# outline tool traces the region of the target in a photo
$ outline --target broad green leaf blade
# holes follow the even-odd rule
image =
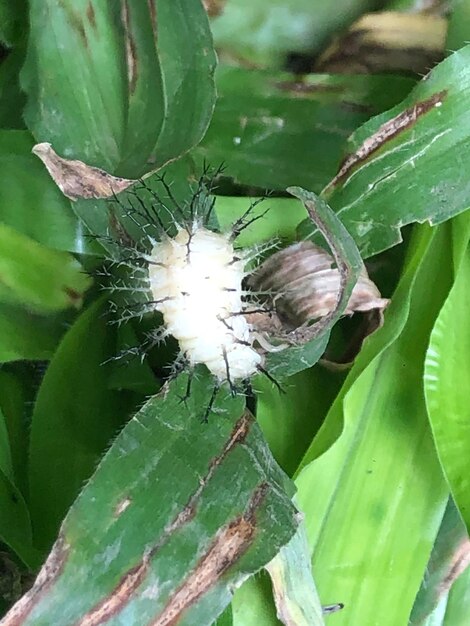
[[[266,379],[258,377],[255,384],[256,394],[256,416],[265,437],[276,460],[289,475],[293,475],[313,438],[323,421],[344,379],[343,372],[332,372],[318,364],[311,368],[306,369],[288,378],[283,386],[284,390],[282,394]]]
[[[470,331],[468,323],[468,314],[470,303],[470,254],[467,250],[461,261],[453,287],[435,323],[426,356],[424,380],[426,401],[429,417],[439,457],[453,496],[468,529],[470,525],[470,479],[468,471],[468,456],[470,452],[470,413],[466,391],[470,382],[470,365],[468,359],[470,347]]]
[[[266,567],[272,581],[278,616],[285,626],[324,626],[322,610],[312,574],[305,528],[302,522],[293,537],[280,551]]]
[[[61,156],[78,158],[91,165],[97,165],[112,173],[120,162],[126,121],[127,74],[125,41],[120,12],[120,4],[85,0],[58,2],[54,0],[31,0],[30,5],[30,32],[27,58],[22,74],[22,85],[29,98],[25,112],[26,122],[38,142],[49,141]],[[161,115],[161,101],[157,104],[155,114]],[[157,78],[160,71],[156,68]]]
[[[292,486],[273,460],[253,418],[243,410],[242,399],[230,398],[224,388],[218,393],[208,424],[201,420],[212,392],[212,381],[205,376],[194,381],[195,387],[187,405],[181,402],[187,383],[184,375],[146,404],[121,432],[65,519],[57,542],[43,573],[47,581],[46,587],[39,580],[31,591],[5,619],[5,624],[11,624],[19,617],[23,625],[96,623],[104,617],[111,626],[124,623],[210,625],[230,601],[231,593],[246,577],[266,564],[293,535],[297,525],[297,514],[291,500]]]
[[[334,404],[325,424],[334,421],[333,430],[341,434],[334,444],[312,462],[303,468],[297,479],[300,506],[306,515],[307,533],[312,550],[315,578],[322,602],[344,602],[345,608],[335,618],[335,624],[353,626],[372,623],[394,626],[407,623],[442,517],[448,493],[435,452],[427,420],[421,384],[424,355],[434,318],[449,288],[450,258],[445,228],[440,229],[428,243],[422,256],[422,240],[415,243],[418,259],[411,257],[411,268],[418,260],[418,270],[411,283],[406,273],[404,279],[411,291],[410,308],[406,326],[390,346],[389,323],[394,334],[403,326],[403,313],[396,305],[387,312],[384,328],[369,338],[367,347],[358,358],[345,384],[345,391]],[[431,291],[427,288],[431,280],[436,287]]]
[[[207,18],[199,0],[186,0],[183,5],[157,1],[112,3],[85,0],[57,2],[53,0],[32,0],[30,13],[31,27],[27,59],[22,74],[22,84],[28,96],[25,118],[38,143],[47,140],[62,157],[73,157],[129,178],[136,178],[156,169],[190,149],[201,139],[208,125],[215,98],[213,79],[215,60]]]
[[[226,174],[242,184],[281,190],[290,185],[298,185],[319,192],[334,175],[346,145],[347,137],[370,117],[395,105],[408,94],[414,84],[411,79],[377,76],[345,76],[311,75],[299,84],[291,74],[249,70],[221,66],[216,75],[219,96],[213,118],[204,139],[194,152],[197,157],[214,164],[225,162]]]
[[[433,225],[442,222],[470,207],[470,182],[460,174],[469,166],[467,145],[470,135],[470,117],[468,104],[470,100],[470,46],[466,46],[435,67],[425,81],[420,82],[404,102],[390,111],[369,121],[354,134],[351,141],[351,153],[347,156],[335,177],[322,193],[356,241],[362,255],[368,257],[401,241],[400,229],[405,223],[430,221]],[[306,222],[304,232],[312,232],[310,227]]]
[[[41,316],[33,314],[24,308],[12,306],[0,302],[0,363],[23,360],[48,360],[52,355],[65,329],[66,320],[59,316]]]
[[[139,176],[143,173],[147,159],[153,160],[152,149],[161,130],[165,113],[165,97],[160,65],[156,47],[157,41],[157,22],[152,0],[148,2],[125,2],[121,4],[121,19],[123,32],[119,40],[120,51],[125,49],[127,72],[125,83],[127,105],[126,120],[123,129],[123,140],[117,173],[122,172],[125,177],[132,178]],[[102,7],[97,3],[97,10]]]
[[[338,218],[324,200],[313,193],[298,187],[289,187],[287,191],[302,201],[309,215],[310,224],[316,224],[330,248],[341,276],[341,291],[338,295],[338,301],[335,310],[311,326],[310,329],[319,329],[305,345],[291,347],[281,352],[274,352],[267,355],[266,365],[271,375],[280,378],[292,375],[315,364],[324,352],[328,339],[330,330],[343,313],[363,265],[362,260],[353,240]]]
[[[109,324],[109,320],[105,315],[107,306],[101,299],[84,311],[64,337],[48,367],[37,396],[32,418],[30,443],[29,478],[30,505],[36,546],[43,550],[50,548],[65,513],[76,497],[84,482],[92,473],[107,444],[133,408],[127,396],[108,388],[112,369],[110,365],[102,365],[105,360],[116,355],[116,327]]]
[[[35,142],[28,131],[0,130],[0,166],[5,182],[0,188],[0,220],[23,234],[48,247],[79,253],[92,252],[92,247],[82,225],[74,214],[69,200],[65,198],[53,182],[39,159],[30,152]]]
[[[28,306],[37,311],[59,311],[72,306],[80,308],[84,293],[92,282],[84,272],[79,263],[68,253],[49,249],[4,224],[0,224],[0,300],[10,304],[20,304]]]
[[[197,145],[204,135],[210,122],[216,99],[214,76],[217,58],[215,54],[207,16],[200,0],[154,0],[157,18],[158,48],[167,103],[163,128],[151,158],[161,165],[185,153],[191,148]],[[147,170],[155,169],[150,160]]]

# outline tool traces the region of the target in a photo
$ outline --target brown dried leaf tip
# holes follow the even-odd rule
[[[225,0],[203,0],[203,5],[207,12],[210,17],[216,17],[220,15],[223,11],[225,3]]]
[[[74,201],[81,198],[90,199],[108,198],[124,190],[137,181],[133,180],[115,177],[99,168],[90,166],[78,160],[71,160],[60,157],[53,149],[50,143],[39,143],[32,148],[32,152],[42,160],[54,181],[65,196]]]
[[[275,311],[285,330],[292,330],[328,315],[336,307],[341,278],[339,270],[333,266],[334,260],[330,254],[310,241],[304,241],[292,245],[270,256],[252,275],[249,280],[250,286],[253,290],[272,293]],[[369,279],[366,269],[364,268],[354,288],[343,315],[350,315],[356,312],[383,311],[390,301],[382,297],[375,284]]]

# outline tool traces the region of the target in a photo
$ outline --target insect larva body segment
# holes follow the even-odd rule
[[[155,306],[163,315],[166,328],[178,341],[182,352],[192,367],[203,362],[219,381],[244,379],[254,375],[264,359],[254,348],[251,327],[244,315],[239,315],[246,305],[242,297],[242,281],[245,275],[245,266],[247,261],[239,251],[235,254],[230,233],[222,234],[214,232],[194,222],[190,228],[179,228],[175,238],[167,237],[155,244],[150,255],[152,260],[149,266],[150,287],[153,299],[160,303]]]

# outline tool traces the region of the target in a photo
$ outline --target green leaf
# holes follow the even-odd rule
[[[264,241],[271,241],[278,238],[285,239],[291,242],[295,240],[296,228],[301,219],[305,218],[305,208],[296,199],[288,198],[273,198],[269,197],[252,208],[250,215],[257,220],[248,228],[243,230],[237,238],[237,245],[244,247],[254,246]],[[218,223],[222,232],[229,232],[233,225],[247,210],[250,205],[250,200],[256,202],[260,198],[217,196],[215,211]]]
[[[0,0],[0,41],[4,44],[9,47],[16,45],[24,36],[27,29],[27,0]]]
[[[66,320],[59,316],[47,316],[42,317],[34,314],[23,308],[0,303],[0,363],[21,360],[46,360],[51,357],[65,329]]]
[[[0,519],[0,540],[10,547],[20,558],[24,563],[30,566],[37,566],[37,557],[32,547],[31,526],[27,507],[22,495],[14,483],[13,467],[8,432],[3,413],[0,408],[0,508],[1,512]]]
[[[470,4],[469,0],[453,0],[449,19],[446,43],[446,50],[455,51],[463,46],[468,42],[470,34]]]
[[[58,4],[55,0],[32,0],[30,13],[31,29],[27,59],[22,76],[23,86],[28,96],[25,118],[37,141],[49,141],[61,156],[78,158],[86,163],[99,166],[111,173],[119,172],[129,178],[138,177],[181,155],[199,141],[207,127],[214,100],[212,77],[215,61],[207,19],[199,0],[186,0],[184,10],[176,3],[161,3],[156,0],[144,3],[104,3],[93,0],[66,0]],[[183,109],[187,122],[183,124],[178,117]]]
[[[407,623],[441,520],[448,495],[429,430],[421,384],[424,356],[433,322],[449,287],[450,261],[446,229],[436,231],[422,230],[419,238],[413,242],[411,256],[396,297],[386,315],[385,325],[367,340],[366,348],[361,352],[306,459],[311,462],[298,474],[299,503],[306,516],[307,533],[312,551],[315,578],[322,602],[344,602],[345,609],[335,617],[335,624],[353,626],[370,622],[393,626]],[[431,281],[434,290],[427,288]]]
[[[0,130],[0,167],[7,184],[0,185],[0,220],[23,234],[48,247],[79,253],[89,253],[95,250],[86,236],[83,225],[79,222],[70,205],[70,201],[62,195],[37,157],[30,153],[35,141],[28,131]]]
[[[294,473],[321,424],[339,390],[344,377],[343,373],[332,372],[318,364],[311,368],[306,369],[288,378],[284,385],[284,393],[280,394],[278,389],[273,386],[271,382],[259,376],[256,380],[256,416],[265,437],[276,460],[290,476]]]
[[[467,145],[470,135],[469,99],[470,95],[470,46],[466,46],[435,67],[425,81],[421,81],[404,102],[390,111],[369,121],[354,134],[351,140],[351,150],[336,176],[322,193],[355,240],[363,256],[368,257],[401,241],[400,230],[404,224],[428,221],[437,225],[470,207],[470,182],[460,174],[469,165]],[[311,232],[310,226],[306,222],[304,232]]]
[[[31,0],[30,5],[30,33],[27,58],[22,74],[22,85],[28,96],[28,102],[25,112],[26,122],[38,142],[45,141],[51,142],[57,152],[66,157],[76,157],[92,165],[99,165],[112,173],[120,160],[126,118],[127,88],[125,42],[118,4],[90,2],[86,1],[57,3],[53,0]],[[159,71],[157,67],[155,80],[159,81]]]
[[[62,519],[83,485],[84,480],[88,479],[107,444],[132,409],[127,396],[107,388],[112,370],[110,365],[102,365],[105,360],[115,355],[116,345],[116,326],[110,326],[104,314],[106,310],[103,301],[99,300],[83,312],[64,337],[49,365],[38,393],[32,417],[30,447],[29,480],[30,505],[36,546],[43,550],[50,547]]]
[[[0,128],[17,129],[22,129],[26,127],[23,118],[23,110],[25,103],[25,95],[21,91],[19,83],[19,73],[24,61],[24,54],[22,50],[12,50],[8,55],[0,64]]]
[[[83,296],[91,281],[83,271],[79,263],[69,254],[49,249],[23,235],[6,225],[0,223],[0,300],[14,304],[23,304],[39,311],[59,311],[71,306],[80,307]]]
[[[333,176],[338,166],[349,135],[370,117],[393,106],[408,94],[414,84],[412,80],[398,77],[309,75],[299,84],[291,74],[222,67],[217,72],[218,101],[210,126],[202,142],[192,154],[213,164],[225,162],[226,174],[240,183],[273,189],[283,190],[290,185],[298,185],[319,192]]]
[[[470,366],[468,362],[468,356],[470,348],[470,331],[468,325],[468,314],[470,303],[469,283],[470,279],[470,254],[468,249],[462,258],[452,289],[435,323],[426,356],[424,381],[427,408],[436,446],[441,463],[455,501],[468,528],[470,528],[470,486],[467,461],[470,450],[470,442],[468,420],[468,400],[465,391],[470,381]]]
[[[187,405],[181,402],[187,383],[184,375],[147,403],[118,436],[89,483],[71,509],[62,526],[59,538],[50,557],[46,588],[38,581],[21,609],[23,624],[53,623],[60,626],[105,615],[110,623],[173,623],[210,625],[230,601],[231,593],[246,577],[266,564],[293,535],[297,525],[297,514],[291,500],[292,486],[274,462],[253,418],[243,410],[241,398],[231,398],[224,387],[217,395],[208,424],[201,419],[212,392],[212,377],[199,376]]]
[[[161,164],[166,163],[197,145],[204,135],[211,119],[216,99],[214,77],[216,58],[206,12],[200,0],[174,0],[170,2],[163,0],[155,0],[158,23],[158,50],[161,63],[164,87],[167,101],[165,117],[161,134],[156,145],[152,156]]]
[[[8,444],[13,481],[23,494],[26,493],[27,482],[26,477],[27,455],[29,434],[25,415],[27,398],[25,380],[15,372],[3,367],[0,371],[0,410],[3,414],[6,429],[5,440]],[[30,386],[32,381],[27,379]]]
[[[334,4],[323,0],[258,0],[254,3],[247,0],[225,0],[221,5],[220,11],[215,11],[216,17],[211,21],[217,47],[237,58],[247,59],[250,64],[277,66],[281,64],[285,55],[292,52],[319,52],[330,37],[336,32],[345,27],[364,12],[377,6],[376,0],[337,0]],[[209,7],[212,3],[217,8],[220,2],[208,2]]]
[[[466,626],[470,608],[470,568],[467,567],[466,571],[462,574],[454,584],[449,594],[443,626]]]

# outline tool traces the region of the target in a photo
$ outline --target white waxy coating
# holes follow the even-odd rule
[[[235,253],[228,235],[223,235],[195,225],[191,237],[186,229],[180,229],[175,237],[156,243],[151,254],[152,262],[149,266],[150,283],[153,299],[160,302],[154,307],[162,313],[167,330],[178,340],[181,349],[192,366],[203,362],[220,381],[227,380],[227,364],[231,380],[244,379],[254,374],[263,359],[252,346],[251,328],[244,315],[236,314],[243,311],[242,292],[242,281],[244,274],[244,259],[234,261]]]

